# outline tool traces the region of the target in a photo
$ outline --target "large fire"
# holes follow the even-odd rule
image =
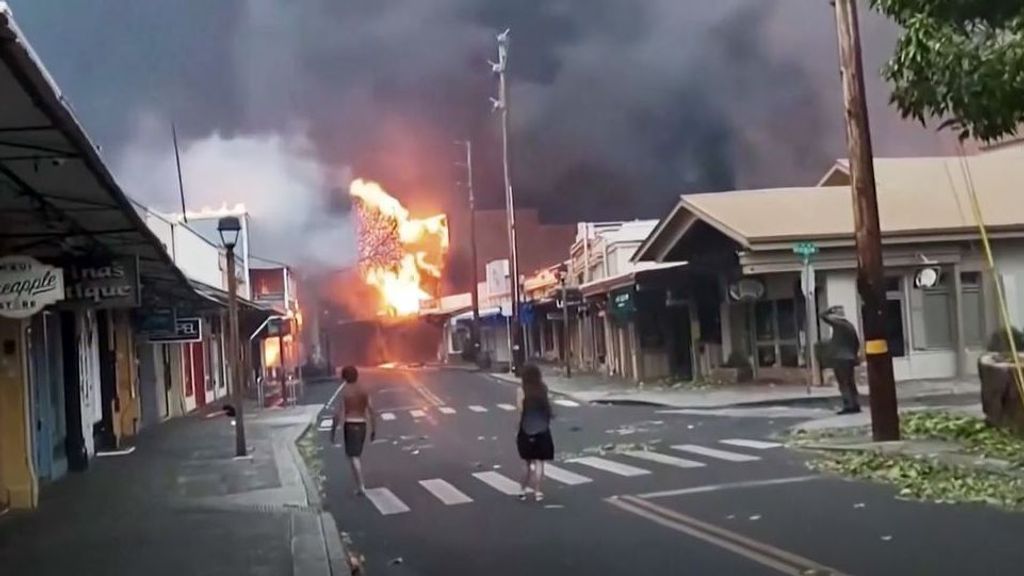
[[[349,193],[356,200],[359,234],[359,260],[360,272],[365,282],[375,288],[380,295],[383,306],[381,313],[400,316],[418,313],[423,301],[432,299],[431,287],[436,286],[441,278],[444,260],[449,244],[447,217],[443,214],[420,219],[411,218],[407,209],[395,198],[391,196],[376,182],[357,179],[350,184]]]

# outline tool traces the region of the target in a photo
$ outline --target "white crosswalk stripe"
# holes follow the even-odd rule
[[[622,453],[626,455],[635,458],[681,468],[696,468],[705,466],[704,463],[655,452],[649,451],[627,451]]]
[[[544,464],[544,470],[545,476],[564,484],[572,486],[592,482],[590,478],[550,464]]]
[[[581,405],[574,401],[566,399],[556,399],[554,402],[555,404],[566,407],[577,407]]]
[[[331,416],[323,419],[319,421],[318,429],[321,431],[328,431],[332,428],[334,420]]]
[[[505,403],[500,403],[502,404],[497,404],[498,408],[499,408],[506,411],[513,411],[517,408],[513,405]]]
[[[521,488],[518,482],[512,480],[494,471],[473,473],[474,477],[501,492],[508,495],[517,495],[521,492]]]
[[[468,503],[474,501],[468,496],[443,479],[435,478],[436,479],[422,480],[418,482],[433,495],[446,505],[454,505]]]
[[[415,410],[412,410],[408,413],[414,418],[421,418],[425,417],[426,413],[422,410],[417,410],[419,409]]]
[[[453,408],[446,406],[442,406],[437,409],[442,413],[445,414],[455,414],[456,410]]]
[[[484,407],[479,405],[471,405],[467,408],[473,412],[482,413],[489,411]]]
[[[396,418],[395,414],[388,412],[386,412],[381,414],[381,419],[385,421],[389,421],[397,419]]]
[[[698,445],[686,444],[684,445],[672,445],[672,449],[691,453],[726,461],[735,462],[747,462],[760,460],[760,457],[700,446]]]
[[[760,450],[774,448],[782,446],[782,443],[745,439],[724,439],[719,441],[720,443],[739,447],[756,449]]]
[[[650,474],[648,470],[597,457],[581,457],[568,460],[568,462],[587,466],[618,475],[629,477]]]
[[[391,515],[409,512],[410,508],[393,493],[388,488],[377,488],[367,489],[365,493],[366,497],[370,500],[382,515]]]

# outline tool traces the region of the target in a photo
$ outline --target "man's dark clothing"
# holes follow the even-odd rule
[[[860,341],[855,328],[849,321],[842,317],[833,314],[825,313],[822,318],[832,329],[832,337],[828,344],[828,366],[832,368],[835,375],[842,398],[844,411],[859,411],[859,397],[855,381],[855,369],[859,362]]]

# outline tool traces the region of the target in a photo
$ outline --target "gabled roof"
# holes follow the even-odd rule
[[[976,236],[977,230],[969,194],[972,186],[978,198],[984,222],[991,231],[1024,234],[1024,153],[1003,153],[960,157],[875,159],[875,170],[880,223],[884,241],[907,237],[948,237],[952,235]],[[767,189],[684,195],[669,216],[661,222],[637,253],[635,260],[652,259],[652,246],[664,244],[670,235],[679,236],[681,227],[692,225],[693,218],[703,221],[734,240],[744,249],[778,248],[780,244],[801,241],[835,241],[836,245],[852,244],[854,228],[852,200],[846,160],[840,160],[821,181],[839,185]]]

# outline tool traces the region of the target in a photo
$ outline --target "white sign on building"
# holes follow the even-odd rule
[[[43,264],[29,256],[0,256],[0,316],[18,319],[30,317],[47,306],[64,298],[65,293],[62,269]]]
[[[487,297],[493,299],[510,294],[510,271],[509,262],[507,259],[491,261],[487,263],[485,268]]]

